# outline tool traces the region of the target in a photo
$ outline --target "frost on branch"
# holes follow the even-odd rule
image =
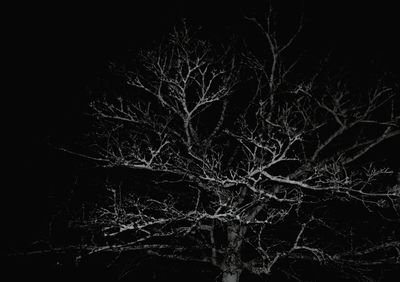
[[[115,252],[145,250],[147,254],[178,260],[190,260],[209,263],[221,270],[223,281],[236,281],[244,270],[260,275],[267,275],[275,271],[296,276],[296,270],[290,268],[288,263],[305,260],[335,268],[361,278],[367,278],[369,269],[378,265],[399,264],[399,231],[377,230],[379,235],[368,238],[361,218],[343,217],[345,213],[367,214],[379,223],[398,224],[399,190],[384,184],[384,179],[393,173],[379,162],[372,162],[369,154],[384,142],[399,137],[399,91],[381,83],[367,93],[353,93],[341,81],[327,82],[318,74],[308,81],[289,81],[286,74],[296,72],[295,63],[284,63],[282,57],[292,44],[300,29],[287,42],[281,42],[271,29],[269,17],[266,25],[254,19],[250,19],[264,34],[268,51],[266,57],[258,57],[246,49],[240,54],[231,47],[223,49],[195,36],[186,25],[176,30],[157,48],[141,53],[135,70],[120,72],[132,90],[130,94],[116,99],[95,100],[90,106],[97,126],[90,140],[92,153],[84,155],[105,167],[128,168],[132,174],[149,173],[154,181],[147,192],[130,191],[126,197],[115,201],[116,188],[111,188],[111,202],[95,211],[85,224],[100,226],[103,237],[112,242],[107,245],[86,244],[87,254],[110,251]]]

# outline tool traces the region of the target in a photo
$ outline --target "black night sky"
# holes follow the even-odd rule
[[[31,4],[20,8],[12,24],[16,27],[12,33],[12,54],[3,54],[12,60],[13,86],[10,95],[12,102],[3,106],[12,112],[8,132],[4,134],[11,146],[9,181],[2,187],[8,191],[2,199],[7,202],[7,224],[1,233],[7,233],[8,250],[29,243],[44,227],[49,216],[48,205],[52,195],[65,193],[74,181],[75,159],[56,150],[52,144],[66,144],[75,142],[85,128],[84,116],[90,96],[91,87],[102,85],[102,79],[107,76],[109,62],[123,62],[138,50],[157,41],[185,17],[190,24],[199,25],[216,38],[234,33],[239,37],[257,38],[257,31],[243,16],[263,16],[263,11],[267,9],[267,1],[152,1],[148,0],[115,5],[99,1],[84,5],[75,5],[55,2],[38,6]],[[363,74],[390,73],[394,77],[400,75],[400,46],[398,42],[400,22],[395,4],[382,1],[286,1],[277,1],[278,12],[281,16],[281,28],[285,30],[298,22],[300,15],[304,13],[304,27],[298,43],[305,59],[318,60],[329,54],[337,66],[350,70],[355,80],[363,81]]]
[[[20,13],[15,21],[16,29],[13,35],[15,66],[16,87],[21,89],[16,96],[23,101],[24,127],[34,135],[42,133],[46,136],[48,130],[60,130],[60,123],[74,117],[74,112],[79,112],[88,97],[87,86],[101,77],[107,69],[107,63],[123,61],[139,49],[150,45],[168,32],[183,18],[187,18],[190,23],[197,24],[210,31],[211,35],[215,37],[234,33],[238,36],[258,36],[254,28],[251,35],[249,26],[243,16],[262,16],[267,6],[266,1],[237,1],[230,3],[226,1],[202,2],[176,1],[144,1],[146,4],[106,5],[44,5],[40,8],[34,7],[27,7]],[[296,5],[289,1],[277,1],[281,16],[280,28],[285,29],[297,23],[301,14],[304,13],[304,26],[299,45],[305,49],[300,51],[307,58],[317,58],[329,54],[344,67],[362,71],[368,68],[398,74],[399,46],[397,39],[399,22],[394,5],[362,2],[350,4],[346,1],[298,1]],[[32,126],[26,123],[26,116],[32,122]]]

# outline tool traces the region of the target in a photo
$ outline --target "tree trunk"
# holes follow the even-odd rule
[[[232,273],[230,272],[223,272],[222,277],[222,282],[239,282],[240,274],[241,271],[237,271]]]
[[[227,246],[223,266],[222,282],[239,282],[241,271],[242,273],[242,264],[240,255],[240,251],[242,243],[242,236],[245,230],[242,228],[245,228],[237,224],[233,224],[227,227]]]

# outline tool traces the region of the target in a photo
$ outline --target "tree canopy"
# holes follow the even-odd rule
[[[98,201],[84,217],[71,219],[71,225],[79,228],[90,235],[70,245],[78,252],[78,261],[100,254],[111,254],[117,260],[122,253],[134,256],[162,257],[172,261],[194,261],[202,265],[210,264],[224,282],[239,280],[242,275],[269,276],[279,273],[290,279],[307,279],[306,267],[317,266],[365,281],[375,276],[377,269],[399,265],[399,186],[389,180],[396,174],[384,161],[373,157],[374,152],[400,135],[399,117],[399,89],[394,82],[381,78],[372,88],[354,87],[343,76],[329,74],[329,63],[323,63],[310,75],[304,75],[297,57],[288,54],[301,30],[301,21],[289,37],[281,37],[275,29],[271,10],[265,19],[246,18],[263,37],[262,47],[253,48],[239,41],[227,42],[213,42],[184,22],[170,33],[158,46],[139,52],[133,63],[125,66],[111,65],[111,70],[125,85],[126,90],[117,95],[106,95],[90,102],[92,126],[82,150],[62,149],[107,169],[124,169],[124,173],[135,175],[141,179],[134,185],[121,184],[123,180],[105,182],[107,197]]]

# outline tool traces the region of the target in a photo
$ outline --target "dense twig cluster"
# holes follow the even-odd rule
[[[189,259],[211,263],[222,270],[224,281],[236,281],[244,268],[256,274],[269,274],[281,261],[306,259],[325,264],[331,264],[352,271],[361,271],[365,266],[399,262],[400,241],[394,235],[368,244],[360,238],[358,246],[341,243],[350,233],[346,226],[342,230],[323,212],[334,207],[334,202],[344,201],[362,205],[372,211],[387,209],[398,215],[400,190],[380,184],[380,178],[392,172],[384,167],[377,167],[365,160],[368,153],[385,140],[400,135],[399,118],[399,92],[384,85],[378,85],[374,90],[357,96],[340,83],[333,85],[320,83],[317,75],[308,81],[292,83],[285,78],[292,71],[295,64],[283,64],[281,56],[292,44],[299,31],[286,42],[280,44],[268,16],[266,27],[256,19],[251,19],[263,32],[270,52],[266,58],[260,58],[248,51],[243,56],[234,56],[229,48],[223,53],[206,41],[197,39],[185,25],[171,34],[167,41],[158,48],[141,54],[138,70],[123,73],[127,83],[135,89],[135,95],[114,100],[101,100],[93,102],[90,108],[99,125],[93,137],[93,154],[85,155],[106,167],[121,167],[152,172],[157,181],[153,185],[161,187],[167,183],[183,188],[187,196],[181,198],[174,195],[149,197],[133,193],[129,198],[115,201],[115,187],[110,190],[114,196],[109,206],[99,209],[88,222],[102,227],[103,236],[114,240],[109,246],[88,246],[89,253],[104,251],[122,251],[145,249],[149,254],[184,260]],[[231,112],[236,121],[230,125],[225,121],[229,107],[228,103],[233,95],[246,95],[246,103],[239,113]],[[340,237],[329,244],[318,234],[319,230],[330,230]],[[244,92],[235,92],[241,81],[242,69],[252,80]]]

